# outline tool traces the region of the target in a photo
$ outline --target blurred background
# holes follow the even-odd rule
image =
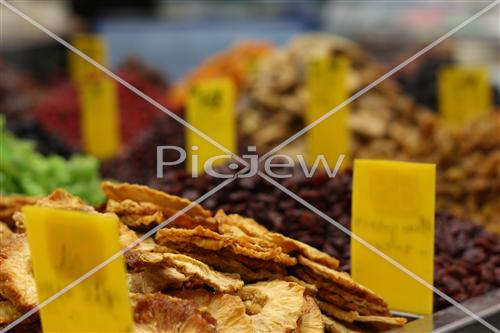
[[[103,35],[109,45],[109,62],[112,68],[120,65],[127,57],[134,56],[153,66],[172,79],[179,79],[205,58],[242,39],[262,39],[281,45],[293,36],[304,32],[321,31],[335,34],[355,40],[379,60],[389,65],[394,64],[440,36],[487,5],[489,1],[395,1],[391,0],[369,1],[360,0],[348,1],[222,1],[170,1],[154,0],[134,1],[36,0],[14,1],[13,4],[46,27],[63,37],[68,38],[77,32],[91,32]],[[16,65],[40,73],[45,68],[58,65],[64,69],[65,50],[47,36],[5,8],[2,11],[2,57]],[[499,70],[498,55],[498,10],[492,10],[453,36],[453,57],[460,62],[487,64],[492,74],[497,74]],[[492,80],[498,85],[499,75],[491,75]]]

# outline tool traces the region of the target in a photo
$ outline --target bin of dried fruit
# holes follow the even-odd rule
[[[137,185],[103,183],[102,188],[108,200],[99,212],[65,191],[58,190],[34,205],[84,211],[93,214],[109,213],[117,215],[120,221],[120,242],[123,247],[130,246],[131,250],[125,254],[130,295],[137,332],[171,332],[180,327],[192,332],[319,332],[353,329],[358,332],[382,331],[405,325],[406,319],[392,316],[384,300],[371,291],[352,280],[347,273],[338,271],[338,260],[303,243],[268,230],[254,220],[234,214],[228,215],[221,209],[215,213],[196,204],[167,226],[159,230],[156,235],[139,245],[134,245],[139,233],[152,228],[191,204],[189,200]],[[0,250],[0,293],[6,316],[2,316],[0,325],[5,325],[38,303],[36,288],[31,269],[29,247],[23,228],[23,214],[17,211],[14,216],[18,230]],[[23,324],[30,327],[23,332],[37,332],[38,319],[32,317]]]
[[[339,259],[341,270],[350,271],[350,237],[260,177],[255,176],[250,178],[238,178],[223,189],[214,193],[203,203],[207,208],[218,209],[251,217],[270,229],[311,245]],[[438,211],[436,215],[435,250],[436,251],[434,285],[458,301],[463,301],[500,287],[500,236],[486,231],[482,226],[465,219],[461,219],[443,211]],[[322,172],[318,172],[311,178],[305,177],[301,169],[297,168],[292,173],[294,177],[286,179],[277,179],[281,184],[301,197],[347,228],[350,228],[352,179],[352,173],[348,171],[340,173],[332,179]],[[220,183],[221,180],[204,175],[198,178],[193,178],[181,169],[168,173],[164,179],[151,178],[150,185],[173,194],[184,196],[192,200],[196,199]],[[436,311],[450,305],[446,301],[436,296],[434,307]],[[229,174],[234,172],[226,166],[222,166],[220,172]]]
[[[426,109],[418,106],[409,97],[404,95],[394,80],[388,79],[351,103],[348,125],[352,134],[352,156],[359,157],[436,162],[438,169],[438,192],[437,205],[466,218],[470,218],[486,225],[494,231],[500,223],[500,206],[497,201],[500,196],[500,119],[497,113],[493,113],[467,125],[464,129],[455,132],[440,123],[437,116]],[[348,57],[353,65],[348,84],[351,93],[355,93],[381,76],[386,71],[368,57],[356,44],[339,38],[323,35],[307,35],[293,39],[287,46],[263,58],[249,78],[242,94],[238,120],[240,131],[246,143],[256,145],[258,150],[266,152],[304,127],[308,96],[305,81],[305,66],[309,59],[319,55],[324,56],[342,54]],[[282,150],[293,155],[305,152],[304,135]]]
[[[76,87],[71,81],[67,80],[56,85],[50,90],[45,98],[31,110],[32,113],[45,129],[58,135],[64,139],[67,144],[76,149],[81,147],[81,138],[78,95]],[[122,85],[117,83],[118,99],[120,118],[121,139],[124,146],[129,144],[159,117],[164,113]],[[117,71],[117,75],[162,105],[167,106],[164,90],[165,84],[157,73],[135,60],[131,59]]]

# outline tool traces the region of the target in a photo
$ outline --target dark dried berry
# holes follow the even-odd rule
[[[464,260],[472,264],[478,264],[482,262],[487,259],[487,256],[483,249],[474,247],[466,250],[463,256]]]

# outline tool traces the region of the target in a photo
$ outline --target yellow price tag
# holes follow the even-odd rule
[[[120,148],[119,113],[118,112],[118,100],[115,82],[104,74],[96,67],[85,60],[75,53],[69,52],[69,58],[71,77],[76,84],[79,92],[79,100],[81,123],[81,128],[83,145],[86,152],[101,159],[105,159],[113,157],[117,153]],[[97,36],[81,34],[76,36],[73,40],[73,45],[85,54],[104,66],[107,66],[106,55],[106,45],[103,39]]]
[[[107,65],[106,55],[107,55],[106,45],[103,39],[100,37],[91,35],[82,34],[75,37],[72,42],[73,46],[97,62],[105,66]],[[99,69],[71,51],[69,51],[70,74],[74,82],[79,82],[87,79],[90,77],[97,77],[103,75]]]
[[[115,82],[111,78],[105,77],[87,80],[79,84],[80,113],[83,144],[86,152],[101,159],[111,158],[117,153],[120,148],[120,136],[119,119],[117,91]]]
[[[469,121],[488,113],[492,111],[493,105],[488,73],[485,68],[479,68],[450,66],[441,70],[438,77],[438,94],[439,110],[443,119],[449,123],[458,125],[465,124]]]
[[[187,101],[186,118],[189,123],[231,151],[236,152],[236,140],[235,117],[234,111],[235,107],[235,90],[233,82],[229,79],[225,78],[217,78],[215,79],[208,79],[195,84],[189,92]],[[202,171],[205,163],[210,162],[214,165],[222,164],[230,158],[216,158],[218,155],[228,155],[202,137],[190,130],[186,128],[186,141],[188,149],[188,162],[186,166],[188,170],[191,169],[196,172]],[[193,147],[198,147],[194,151]]]
[[[118,221],[116,217],[103,215],[41,207],[23,207],[39,301],[42,302],[120,250],[119,241]],[[41,319],[44,332],[130,332],[134,331],[123,257],[121,256],[41,309]]]
[[[350,67],[350,63],[348,58],[344,56],[337,56],[333,58],[329,57],[313,59],[309,63],[307,69],[307,89],[309,97],[306,119],[309,124],[316,120],[348,98],[349,94],[347,84]],[[318,155],[324,155],[329,165],[335,165],[338,158],[342,154],[348,157],[350,150],[350,135],[347,124],[348,118],[348,106],[346,106],[336,112],[328,118],[311,129],[308,134],[307,140],[309,161],[313,163],[316,159]]]
[[[413,272],[431,285],[433,285],[435,191],[435,164],[366,160],[355,160],[354,165],[352,209],[352,232],[366,241]],[[352,238],[351,243],[351,270],[353,278],[358,282],[365,285],[386,299],[391,309],[422,314],[431,314],[433,307],[433,292]]]

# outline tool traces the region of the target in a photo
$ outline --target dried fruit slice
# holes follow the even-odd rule
[[[178,211],[169,208],[161,207],[152,203],[146,202],[138,202],[128,199],[121,201],[110,199],[106,205],[106,212],[111,212],[117,214],[120,218],[121,222],[132,228],[145,229],[150,229],[160,224],[169,218],[175,215]],[[181,214],[169,225],[184,228],[193,228],[199,225],[201,225],[210,229],[215,229],[216,226],[212,218],[198,217],[200,216],[192,217],[186,214]]]
[[[318,263],[332,269],[337,269],[339,266],[339,261],[325,253],[320,251],[313,247],[301,242],[291,238],[289,238],[278,233],[267,233],[266,238],[284,249],[285,252],[293,254],[296,252],[300,254],[306,258],[310,260]]]
[[[201,311],[195,302],[181,299],[158,293],[154,294],[132,294],[131,298],[134,314],[134,320],[136,324],[136,333],[143,333],[213,333],[217,332],[217,325],[215,320],[208,313]]]
[[[273,280],[244,286],[239,293],[240,297],[244,300],[248,313],[250,308],[251,315],[250,316],[254,332],[284,332],[297,328],[297,322],[302,312],[302,308],[304,304],[304,299],[303,295],[305,288],[296,283],[279,280]]]
[[[218,225],[219,232],[223,234],[231,234],[237,236],[241,236],[245,235],[262,239],[270,231],[252,219],[243,217],[237,214],[226,215],[223,210],[218,210],[214,218]]]
[[[389,310],[386,304],[372,303],[363,298],[351,293],[324,279],[315,277],[303,267],[295,268],[295,273],[307,282],[318,287],[318,298],[333,304],[345,310],[354,310],[365,315],[370,315],[374,314],[379,315],[389,315]]]
[[[361,331],[350,328],[343,323],[341,323],[327,316],[323,315],[322,318],[323,323],[325,328],[325,331],[331,333],[361,333]]]
[[[167,208],[176,211],[182,210],[192,203],[189,200],[172,195],[140,185],[134,185],[126,183],[119,184],[115,184],[108,182],[104,182],[100,185],[108,199],[119,201],[129,199],[136,202],[148,202],[154,204],[163,208]],[[211,212],[202,208],[200,205],[196,204],[185,213],[185,214],[192,217],[200,217],[207,218],[211,216]]]
[[[316,286],[316,285],[308,283],[294,276],[287,276],[283,278],[283,280],[291,282],[294,282],[299,284],[305,288],[305,295],[314,296],[315,296],[318,291],[318,289]]]
[[[350,293],[365,299],[371,303],[385,305],[384,300],[367,288],[353,281],[351,277],[346,272],[339,272],[317,263],[310,260],[300,255],[298,259],[299,264],[309,272],[311,276],[316,277],[315,280],[319,281],[322,279],[334,284],[340,288],[345,290]]]
[[[233,292],[238,290],[243,286],[243,282],[237,274],[222,273],[214,270],[204,263],[189,256],[183,254],[165,253],[135,250],[131,250],[127,256],[127,265],[137,268],[150,266],[165,267],[170,267],[175,269],[186,277],[186,282],[189,281],[194,283],[201,282],[213,288],[218,291],[227,292]]]
[[[297,328],[291,332],[293,333],[324,333],[324,328],[321,311],[313,298],[309,296],[305,296],[304,304],[302,309],[302,313],[297,323]]]
[[[69,193],[65,190],[61,189],[57,189],[48,196],[40,199],[36,202],[36,206],[65,209],[69,210],[73,210],[89,212],[97,212],[92,206],[88,205],[78,197]]]
[[[361,315],[356,311],[346,311],[339,308],[331,304],[320,301],[317,302],[322,312],[326,313],[328,315],[349,323],[357,322],[361,322],[372,326],[382,330],[403,326],[407,321],[405,318],[398,317],[382,316],[367,316]]]
[[[166,267],[168,268],[152,266],[139,271],[132,272],[128,274],[127,273],[129,290],[134,293],[152,293],[161,291],[167,288],[181,288],[182,286],[188,279],[185,275],[179,272],[174,267]]]
[[[13,218],[14,213],[20,211],[23,206],[28,205],[33,205],[39,198],[34,197],[20,196],[6,196],[2,195],[0,198],[0,220],[4,222],[11,228],[15,228],[15,222]]]
[[[237,259],[214,252],[208,253],[208,251],[197,251],[186,253],[190,256],[205,263],[206,264],[220,271],[231,273],[235,273],[239,275],[243,281],[247,283],[265,280],[271,280],[281,278],[287,273],[284,270],[281,274],[260,268],[254,270],[237,260]]]
[[[183,290],[172,294],[173,296],[194,301],[201,307],[206,309],[217,321],[217,326],[218,332],[223,333],[241,332],[242,333],[253,333],[251,320],[246,313],[246,309],[244,304],[240,297],[232,295],[219,293],[212,293],[202,289],[198,289],[196,290]]]
[[[376,315],[387,316],[390,314],[387,307],[376,304],[370,303],[363,299],[356,296],[350,295],[341,289],[337,289],[338,294],[334,292],[321,290],[318,294],[318,298],[327,302],[334,304],[339,307],[345,310],[351,310],[356,311],[363,315]]]
[[[0,293],[3,297],[11,302],[17,308],[23,311],[28,310],[37,305],[37,295],[35,282],[31,266],[31,261],[28,241],[25,234],[17,235],[7,246],[0,251]]]
[[[165,265],[174,267],[186,276],[194,278],[204,282],[207,285],[221,292],[235,292],[243,287],[243,282],[237,274],[230,274],[218,272],[213,270],[207,265],[195,259],[185,255],[166,253],[163,256]]]
[[[219,251],[223,249],[227,249],[233,253],[252,258],[273,261],[284,265],[291,266],[296,264],[296,260],[285,253],[282,252],[281,248],[270,242],[249,236],[241,236],[223,235],[199,226],[193,229],[166,228],[159,231],[156,236],[156,243],[178,249],[188,249],[193,247],[193,245],[206,250]]]
[[[40,199],[36,201],[35,206],[78,211],[81,211],[89,213],[98,213],[93,207],[88,205],[78,197],[73,195],[66,191],[62,189],[57,189],[48,196]],[[25,232],[24,221],[24,217],[21,211],[17,211],[13,216],[17,228],[17,232]]]
[[[228,234],[236,236],[242,236],[246,235],[268,241],[282,248],[283,252],[293,254],[293,252],[300,254],[313,261],[315,261],[333,269],[338,268],[339,264],[338,260],[304,243],[284,236],[278,233],[271,232],[251,218],[246,218],[236,214],[226,215],[223,210],[219,210],[214,217],[218,224],[218,231],[223,234]]]
[[[10,323],[22,315],[22,312],[17,309],[10,301],[6,300],[2,300],[1,302],[0,300],[0,325],[2,325]]]
[[[0,223],[0,248],[2,248],[6,247],[9,242],[13,239],[14,235],[14,234],[9,227],[5,223],[1,222]]]
[[[138,240],[138,236],[137,235],[134,231],[129,229],[126,225],[119,223],[119,239],[120,245],[123,249],[124,248],[130,245]]]
[[[113,199],[109,199],[106,203],[106,211],[114,213],[120,216],[134,215],[143,216],[151,215],[159,211],[161,211],[161,207],[152,203],[148,202],[137,202],[129,199],[125,199],[121,201],[118,201]]]

